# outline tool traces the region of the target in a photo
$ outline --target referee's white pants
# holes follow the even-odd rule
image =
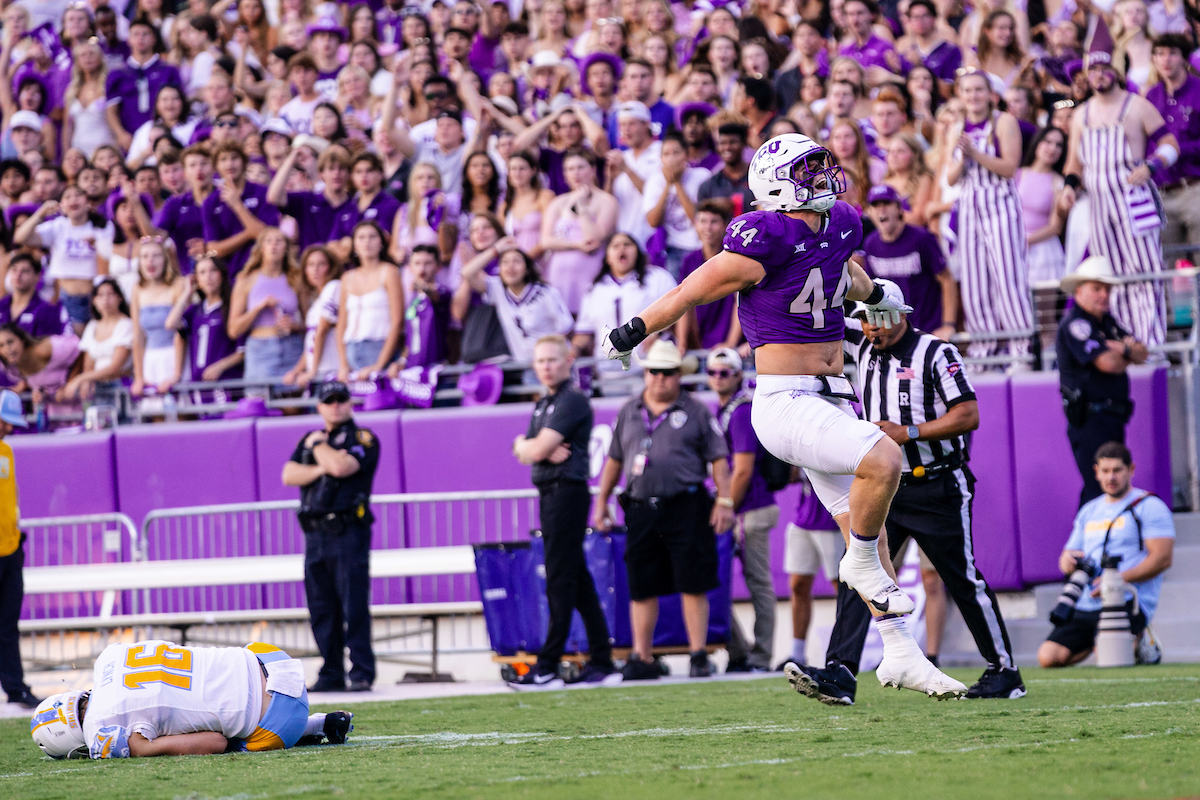
[[[768,451],[785,462],[803,468],[823,505],[834,517],[849,512],[849,494],[854,475],[863,458],[884,435],[879,427],[858,418],[849,402],[796,388],[810,385],[811,376],[759,375],[752,410],[752,423],[759,440]]]

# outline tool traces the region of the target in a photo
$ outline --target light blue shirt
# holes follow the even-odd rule
[[[1171,511],[1162,500],[1155,496],[1146,497],[1131,511],[1125,511],[1135,499],[1150,493],[1137,489],[1132,489],[1123,497],[1115,501],[1105,494],[1086,503],[1077,513],[1072,532],[1065,549],[1082,551],[1099,566],[1101,560],[1106,530],[1112,521],[1107,550],[1109,556],[1121,556],[1119,569],[1123,572],[1134,567],[1146,558],[1148,550],[1140,548],[1137,521],[1141,521],[1141,536],[1144,541],[1154,538],[1175,538],[1175,528]],[[1147,619],[1152,619],[1158,602],[1163,578],[1161,574],[1148,580],[1135,583],[1139,604]],[[1099,611],[1102,605],[1100,597],[1092,597],[1089,590],[1079,598],[1076,608],[1081,611]]]

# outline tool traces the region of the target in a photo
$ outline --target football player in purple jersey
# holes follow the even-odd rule
[[[778,458],[804,468],[820,500],[831,513],[847,541],[847,551],[840,564],[839,578],[863,597],[875,617],[884,642],[884,658],[876,674],[883,685],[918,690],[940,699],[965,694],[966,686],[940,672],[920,651],[901,615],[913,612],[915,603],[897,587],[889,559],[879,557],[880,534],[899,481],[902,451],[877,426],[859,419],[848,402],[856,398],[850,382],[843,376],[843,304],[847,299],[864,301],[871,324],[889,328],[911,309],[849,259],[862,242],[862,222],[852,207],[836,198],[845,188],[845,178],[830,152],[801,134],[784,134],[761,145],[750,164],[748,179],[758,209],[735,218],[727,228],[722,250],[672,290],[621,327],[600,336],[604,355],[628,364],[632,351],[648,336],[669,327],[691,308],[739,292],[739,317],[747,340],[754,349],[758,377],[751,422],[763,445]],[[784,670],[799,692],[807,693],[802,671]]]

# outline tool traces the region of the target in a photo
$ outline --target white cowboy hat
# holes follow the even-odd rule
[[[1072,294],[1080,284],[1091,281],[1114,285],[1118,284],[1111,262],[1106,256],[1096,255],[1088,258],[1081,262],[1074,272],[1066,275],[1060,281],[1061,288],[1068,294]]]
[[[676,345],[660,338],[650,348],[646,356],[638,359],[638,363],[645,369],[680,369],[682,365],[682,356]]]

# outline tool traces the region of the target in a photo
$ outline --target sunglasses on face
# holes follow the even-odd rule
[[[657,376],[674,376],[679,374],[679,369],[673,369],[651,368],[647,370],[649,374]]]
[[[726,369],[715,370],[711,369],[707,371],[708,376],[722,379],[726,379],[732,377],[736,374],[734,371]]]

